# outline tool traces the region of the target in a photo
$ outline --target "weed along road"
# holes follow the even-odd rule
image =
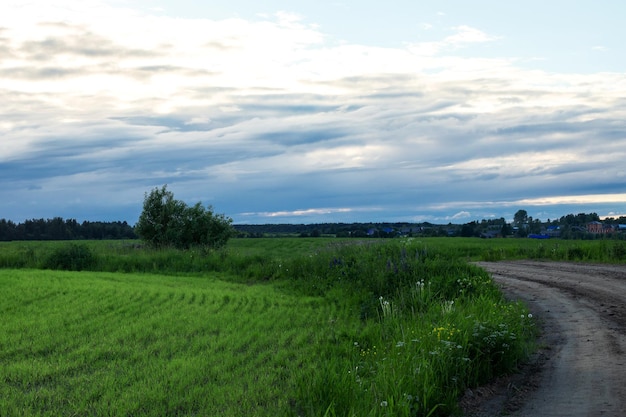
[[[534,359],[534,370],[526,369],[523,382],[509,383],[505,401],[501,399],[499,405],[494,405],[494,400],[486,401],[484,407],[474,415],[486,416],[499,415],[503,411],[515,416],[626,416],[626,265],[608,265],[523,261],[502,262],[481,262],[477,264],[489,271],[508,297],[525,301],[542,327],[542,333],[539,352]]]

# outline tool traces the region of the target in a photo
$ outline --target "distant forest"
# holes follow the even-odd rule
[[[481,237],[485,238],[514,236],[521,237],[538,235],[568,239],[592,239],[600,237],[626,238],[626,217],[600,219],[596,213],[569,214],[558,219],[543,221],[527,216],[525,211],[521,210],[516,213],[516,220],[512,223],[506,222],[504,218],[474,221],[463,224],[443,224],[398,222],[378,223],[329,223],[307,224],[233,224],[237,237],[242,238],[277,237],[283,236],[316,237],[324,236],[366,238],[391,238],[401,236],[429,237],[442,236]],[[55,218],[49,219],[33,219],[18,223],[0,218],[0,241],[29,240],[90,240],[137,239],[134,228],[125,221],[107,222],[78,222],[74,219]],[[586,225],[592,222],[599,222],[607,225],[621,225],[604,234],[590,233]]]
[[[27,220],[22,223],[15,223],[9,220],[0,219],[0,241],[27,240],[92,240],[115,239],[136,239],[137,237],[132,226],[125,222],[93,222],[85,221],[80,223],[73,219],[64,220],[61,216],[50,219],[37,219]]]

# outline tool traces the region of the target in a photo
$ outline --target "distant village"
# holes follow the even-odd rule
[[[239,238],[284,237],[321,237],[366,238],[427,237],[472,237],[488,239],[494,238],[575,239],[626,239],[626,216],[602,219],[595,213],[569,214],[558,219],[543,221],[528,216],[524,210],[519,210],[516,214],[513,222],[508,222],[503,218],[474,221],[463,224],[446,224],[395,222],[373,223],[329,223],[307,224],[234,224],[235,236]],[[125,222],[78,222],[74,219],[65,220],[59,217],[49,219],[34,219],[16,223],[0,218],[0,241],[27,240],[66,240],[137,239],[133,226]]]
[[[312,237],[328,236],[341,237],[370,238],[419,237],[458,237],[497,238],[524,238],[547,239],[551,238],[572,239],[588,239],[605,238],[626,239],[626,216],[602,219],[595,213],[569,214],[558,219],[542,221],[528,217],[523,210],[516,212],[517,219],[509,223],[504,218],[474,221],[463,224],[402,223],[331,223],[309,224],[290,224],[234,225],[239,237],[256,237],[289,236]]]

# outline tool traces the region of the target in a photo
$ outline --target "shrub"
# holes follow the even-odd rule
[[[174,199],[174,195],[164,185],[161,189],[155,188],[150,194],[146,194],[144,199],[143,210],[136,226],[135,231],[140,238],[153,247],[158,248],[173,247],[180,249],[188,249],[192,247],[202,247],[214,249],[223,247],[234,233],[231,219],[221,214],[214,213],[211,206],[205,207],[200,203],[190,207],[182,201]]]
[[[613,245],[612,250],[612,258],[615,260],[619,260],[626,259],[626,246],[622,243],[617,243],[617,242]]]
[[[71,243],[57,248],[53,251],[45,261],[44,266],[46,269],[69,270],[74,271],[87,270],[94,266],[96,261],[96,257],[88,246],[84,244]]]

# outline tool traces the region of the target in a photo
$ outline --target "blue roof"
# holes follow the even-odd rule
[[[538,239],[549,239],[550,237],[549,235],[541,234],[529,234],[528,236],[529,238]]]

